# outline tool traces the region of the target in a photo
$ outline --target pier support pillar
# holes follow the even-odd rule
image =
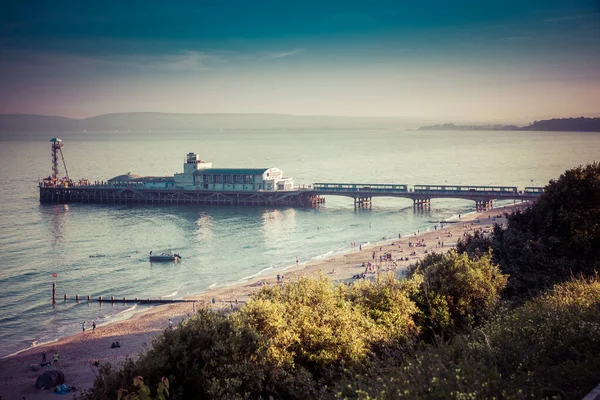
[[[67,294],[64,294],[64,301],[67,301]]]
[[[372,197],[358,197],[354,198],[354,203],[355,209],[360,208],[360,209],[367,208],[371,209],[372,207]]]
[[[57,283],[53,282],[52,287],[52,304],[55,305],[56,303],[56,284]]]
[[[420,211],[429,210],[430,208],[430,203],[431,199],[429,198],[425,198],[421,199],[413,199],[413,209],[416,211]]]
[[[479,211],[483,211],[488,210],[493,208],[493,200],[477,200],[476,203],[476,210]]]

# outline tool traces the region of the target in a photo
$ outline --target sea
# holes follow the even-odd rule
[[[600,152],[600,134],[569,132],[360,130],[248,130],[177,132],[110,132],[0,133],[0,208],[0,357],[81,332],[81,322],[103,324],[126,318],[148,308],[137,305],[62,301],[63,294],[73,297],[157,298],[176,299],[283,271],[296,264],[296,256],[303,263],[352,250],[351,243],[366,244],[433,228],[437,221],[457,219],[458,214],[474,212],[474,201],[433,199],[430,212],[415,212],[410,199],[374,197],[372,209],[355,209],[352,198],[329,196],[321,207],[311,208],[194,205],[188,206],[91,205],[87,204],[39,205],[38,181],[51,174],[51,137],[62,138],[64,159],[71,179],[105,180],[129,172],[149,176],[165,176],[182,171],[186,153],[195,152],[215,167],[278,167],[298,185],[318,182],[409,184],[533,186],[543,186],[566,170],[598,159]],[[181,263],[150,263],[147,255],[171,250],[182,255]],[[58,302],[52,306],[53,273],[56,277]]]

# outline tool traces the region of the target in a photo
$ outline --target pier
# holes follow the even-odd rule
[[[212,163],[202,160],[196,153],[187,153],[182,173],[176,173],[172,176],[150,177],[129,173],[104,181],[91,182],[85,178],[75,182],[69,177],[62,151],[62,139],[52,138],[52,174],[39,183],[39,199],[41,204],[65,204],[74,203],[163,205],[232,205],[317,207],[325,203],[325,196],[343,196],[353,198],[355,209],[372,209],[373,197],[398,197],[412,200],[414,209],[419,211],[430,210],[432,199],[444,198],[469,200],[474,201],[476,210],[492,209],[494,200],[533,201],[544,192],[542,187],[526,187],[521,191],[515,186],[483,186],[418,184],[411,187],[405,184],[359,183],[316,183],[301,187],[294,186],[293,178],[285,177],[279,168],[213,168]],[[61,160],[65,175],[60,174],[59,168]]]
[[[415,185],[411,187],[405,184],[371,184],[349,183],[315,183],[311,193],[321,197],[329,195],[350,197],[354,199],[355,208],[372,207],[372,197],[397,197],[411,199],[415,210],[426,210],[431,208],[431,199],[444,198],[471,200],[475,202],[477,210],[484,210],[493,208],[493,200],[499,200],[530,201],[534,200],[542,194],[544,189],[540,187],[525,187],[523,191],[514,186],[488,186],[442,185]]]
[[[355,208],[372,208],[374,197],[397,197],[411,199],[415,209],[421,210],[430,209],[432,199],[445,198],[471,200],[475,202],[477,210],[491,209],[495,200],[533,201],[544,191],[539,187],[525,187],[523,191],[515,187],[491,186],[448,186],[414,185],[411,189],[406,185],[360,184],[316,183],[307,187],[278,192],[256,191],[193,191],[177,189],[151,189],[137,187],[102,184],[95,185],[85,184],[74,184],[67,186],[40,185],[40,204],[65,204],[74,203],[123,205],[128,204],[157,205],[206,205],[210,204],[223,205],[284,206],[316,207],[325,203],[325,196],[343,196],[353,198]],[[390,188],[394,186],[405,189]]]

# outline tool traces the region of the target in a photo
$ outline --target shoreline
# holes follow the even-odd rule
[[[150,343],[154,337],[168,327],[169,318],[175,326],[184,318],[193,314],[197,307],[209,307],[219,310],[239,307],[264,285],[278,284],[277,276],[281,276],[280,283],[292,282],[300,277],[324,275],[339,283],[350,282],[355,275],[365,273],[368,278],[376,276],[375,265],[379,265],[378,270],[403,271],[430,252],[446,252],[454,247],[464,233],[476,229],[491,232],[495,223],[505,223],[504,213],[528,207],[530,203],[516,203],[480,212],[468,212],[459,219],[449,219],[442,229],[431,221],[431,227],[425,231],[361,245],[319,258],[257,274],[249,279],[221,287],[208,288],[204,293],[184,296],[185,300],[195,300],[195,303],[179,303],[155,306],[133,314],[127,319],[112,321],[97,327],[95,331],[90,330],[24,349],[0,359],[0,398],[25,398],[29,399],[46,398],[53,394],[49,391],[35,389],[34,384],[38,376],[47,369],[39,367],[42,350],[51,355],[55,349],[59,352],[60,360],[56,368],[64,371],[67,384],[76,386],[80,392],[91,387],[96,373],[90,365],[95,362],[117,364],[129,357],[134,357],[144,350],[144,343]],[[427,242],[427,247],[409,247],[407,243],[422,241]],[[380,261],[379,256],[389,252],[393,261]],[[374,265],[373,271],[366,271],[364,264],[370,262]],[[111,342],[120,341],[121,348],[111,348]]]

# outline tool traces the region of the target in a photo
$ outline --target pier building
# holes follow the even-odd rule
[[[201,160],[197,154],[193,153],[188,153],[184,165],[184,173],[179,173],[174,175],[174,187],[180,189],[188,190],[229,191],[288,191],[294,189],[294,183],[292,178],[287,178],[283,176],[283,172],[277,168],[212,168],[212,163]]]
[[[140,189],[173,189],[189,191],[249,191],[266,191],[270,192],[294,190],[294,182],[292,178],[284,177],[282,171],[277,168],[213,168],[212,163],[204,161],[195,153],[188,153],[183,166],[183,173],[176,173],[172,176],[151,176],[147,177],[129,172],[112,178],[107,181],[109,185],[133,187]]]

